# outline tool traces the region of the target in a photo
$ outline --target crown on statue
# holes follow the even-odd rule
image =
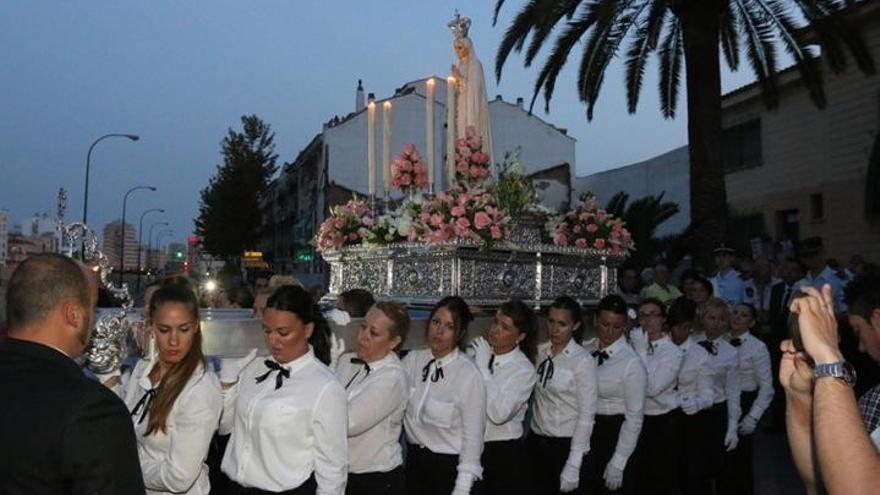
[[[470,18],[466,17],[461,17],[458,11],[456,10],[454,19],[450,21],[447,25],[454,34],[456,39],[461,38],[466,38],[471,24]]]

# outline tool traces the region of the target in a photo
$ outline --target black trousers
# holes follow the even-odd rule
[[[722,480],[719,486],[719,493],[723,495],[752,495],[754,491],[752,454],[752,434],[739,437],[737,448],[730,452],[725,452]],[[742,410],[741,418],[747,414],[757,397],[757,391],[741,392],[740,402]]]
[[[715,405],[692,416],[685,416],[683,431],[684,446],[682,450],[682,476],[683,492],[687,495],[709,495],[713,493],[713,484],[718,484],[722,473],[724,457],[724,441],[727,425],[727,412],[726,401]]]
[[[527,451],[532,469],[532,477],[531,490],[534,495],[550,495],[560,493],[560,475],[570,453],[571,437],[547,437],[530,432],[526,440]]]
[[[408,444],[405,464],[406,492],[410,495],[449,495],[453,490],[458,473],[457,468],[459,460],[459,455],[440,454],[435,453],[426,448],[413,444]],[[482,495],[482,482],[478,480],[473,483],[470,494]]]
[[[346,489],[346,495],[406,495],[405,475],[403,466],[399,466],[388,472],[354,473],[349,473]]]
[[[633,494],[635,486],[634,478],[636,459],[631,456],[624,470],[623,483],[620,489],[613,491],[607,489],[604,479],[604,472],[614,453],[621,427],[624,421],[624,415],[600,415],[596,414],[594,426],[590,441],[590,450],[585,457],[581,470],[580,492],[586,495],[619,494]]]
[[[679,493],[680,480],[679,471],[682,442],[682,431],[684,415],[680,409],[675,409],[667,413],[659,415],[645,415],[637,450],[633,457],[637,459],[635,479],[636,493],[647,495],[674,495]]]
[[[298,487],[293,489],[277,492],[262,490],[255,488],[245,488],[231,480],[227,491],[228,495],[316,495],[317,485],[313,474],[311,477]]]
[[[531,479],[530,465],[523,439],[485,442],[481,461],[483,468],[483,478],[484,492],[488,495],[506,495],[520,493],[530,493],[531,489],[529,486]]]

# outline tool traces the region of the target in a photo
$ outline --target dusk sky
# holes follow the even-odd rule
[[[158,192],[136,191],[128,201],[128,220],[134,223],[146,208],[166,208],[166,215],[151,214],[145,223],[167,220],[176,233],[169,241],[183,241],[192,231],[200,192],[220,162],[220,142],[229,127],[238,128],[241,114],[256,114],[273,127],[280,164],[293,159],[331,117],[353,111],[357,80],[363,78],[366,90],[384,98],[405,82],[434,74],[446,76],[454,59],[451,34],[445,26],[456,8],[474,21],[470,34],[485,68],[489,97],[500,94],[509,102],[522,95],[528,102],[539,65],[524,70],[520,54],[510,57],[499,85],[494,80],[494,57],[500,38],[522,1],[507,1],[497,27],[490,25],[494,0],[444,1],[383,0],[379,1],[208,0],[190,1],[4,0],[0,14],[0,207],[8,210],[14,224],[40,211],[54,216],[58,188],[68,189],[67,221],[81,220],[86,156],[91,141],[106,133],[132,133],[142,136],[138,143],[122,139],[105,139],[93,151],[88,223],[98,230],[121,214],[123,193],[136,185],[156,185]],[[577,174],[584,175],[638,161],[686,144],[685,94],[680,95],[678,119],[664,121],[657,105],[656,63],[648,67],[638,114],[627,115],[620,57],[608,71],[593,122],[588,123],[574,87],[577,57],[559,79],[549,115],[536,105],[538,115],[577,138]],[[750,72],[723,76],[725,92],[752,80]]]

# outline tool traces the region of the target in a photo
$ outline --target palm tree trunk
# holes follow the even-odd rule
[[[726,234],[727,212],[725,180],[721,155],[721,135],[722,127],[719,46],[719,20],[722,4],[719,0],[686,0],[680,2],[676,10],[681,23],[686,69],[687,104],[690,169],[690,196],[693,256],[704,266],[712,259],[712,249],[725,240]]]

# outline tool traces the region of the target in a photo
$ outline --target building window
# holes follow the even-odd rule
[[[824,208],[823,195],[820,193],[815,193],[810,195],[810,216],[812,221],[820,221],[824,219]]]
[[[761,119],[753,119],[738,125],[722,130],[722,159],[725,172],[729,172],[761,166],[762,160]]]
[[[784,241],[790,241],[795,242],[800,240],[800,232],[799,211],[796,209],[792,209],[788,210],[776,211],[776,224],[777,238]]]

